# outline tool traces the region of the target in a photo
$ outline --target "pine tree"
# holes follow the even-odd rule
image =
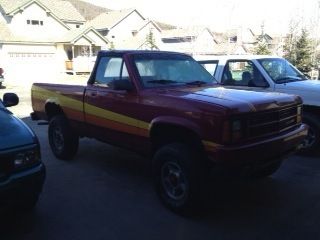
[[[312,61],[311,42],[309,38],[308,40],[308,34],[307,30],[303,28],[301,31],[301,35],[300,36],[297,40],[296,45],[296,60],[295,65],[301,72],[306,73],[310,72],[312,69]]]
[[[150,30],[146,37],[146,43],[149,49],[152,50],[159,49],[156,44],[155,41],[152,29],[150,29]]]
[[[289,28],[289,32],[285,40],[285,42],[283,48],[284,55],[282,56],[285,58],[294,65],[296,64],[296,44],[297,42],[299,25],[300,23],[294,20],[291,20]]]
[[[283,50],[284,54],[283,57],[285,58],[294,65],[295,65],[296,59],[295,53],[296,43],[296,39],[295,41],[293,33],[289,33],[285,40],[285,45],[284,43]]]
[[[269,55],[271,54],[271,50],[270,52],[268,45],[265,41],[259,41],[257,45],[254,50],[254,54],[263,55]]]
[[[254,49],[254,54],[263,55],[267,55],[271,54],[271,51],[270,51],[267,39],[267,37],[264,31],[264,23],[262,23],[261,28],[261,33],[259,37],[258,35],[257,41],[258,41],[257,45]]]

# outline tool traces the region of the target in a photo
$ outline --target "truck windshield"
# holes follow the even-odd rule
[[[160,85],[196,85],[211,84],[216,82],[212,75],[208,72],[198,63],[192,58],[188,56],[181,55],[167,54],[158,54],[154,54],[142,55],[135,55],[134,58],[135,63],[140,76],[141,81],[144,87],[149,88],[157,87]]]
[[[269,58],[267,59],[259,59],[258,61],[262,66],[270,77],[271,77],[274,82],[279,84],[284,83],[299,81],[307,80],[308,78],[291,64],[286,60],[281,58]]]

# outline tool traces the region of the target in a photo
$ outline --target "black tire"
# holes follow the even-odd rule
[[[79,137],[72,129],[69,125],[68,120],[62,115],[56,115],[50,120],[48,130],[48,134],[49,142],[51,149],[53,153],[58,159],[65,160],[69,160],[73,159],[77,152],[79,143]]]
[[[314,115],[310,113],[304,112],[303,115],[303,123],[304,123],[309,126],[308,135],[302,143],[302,147],[299,152],[305,154],[314,155],[312,154],[319,153],[320,151],[320,119]]]
[[[156,190],[161,200],[167,208],[181,215],[188,215],[193,214],[203,206],[202,201],[204,201],[205,185],[207,177],[205,165],[203,159],[201,159],[201,155],[191,149],[193,148],[180,143],[171,143],[160,148],[156,153],[153,159],[154,181]]]
[[[35,207],[38,201],[40,193],[36,192],[38,193],[32,193],[27,196],[25,196],[22,198],[18,200],[19,201],[15,203],[14,209],[19,211],[20,212],[31,212]]]

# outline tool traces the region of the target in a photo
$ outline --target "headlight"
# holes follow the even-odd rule
[[[302,106],[301,105],[297,107],[297,123],[301,123],[302,121]]]
[[[14,161],[14,165],[15,169],[19,169],[24,167],[32,165],[40,161],[40,154],[39,150],[35,149],[31,150],[29,150],[22,152],[17,153],[15,156]]]
[[[223,142],[228,143],[234,143],[240,140],[244,137],[244,127],[245,129],[244,123],[242,120],[236,119],[237,120],[227,121],[224,123],[223,132],[222,137],[223,135]]]

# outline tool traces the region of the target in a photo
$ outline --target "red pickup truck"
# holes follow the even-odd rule
[[[256,176],[268,176],[277,170],[285,157],[296,150],[300,143],[307,134],[307,128],[301,121],[302,102],[299,96],[277,93],[266,93],[237,90],[224,88],[215,83],[213,77],[191,57],[180,53],[155,51],[101,51],[98,55],[94,68],[86,86],[36,83],[32,86],[32,100],[33,112],[31,116],[33,120],[49,120],[48,135],[51,148],[57,158],[66,160],[74,157],[77,152],[79,137],[89,137],[133,150],[144,155],[151,156],[156,189],[165,205],[176,212],[184,213],[197,206],[203,195],[208,177],[214,168],[237,169],[243,173]]]

